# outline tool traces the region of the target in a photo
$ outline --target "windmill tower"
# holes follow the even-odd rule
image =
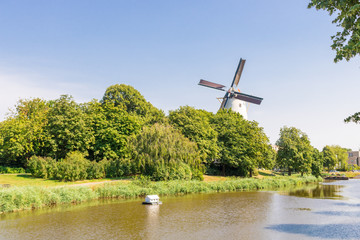
[[[232,111],[240,113],[246,120],[247,118],[247,107],[248,109],[247,103],[252,103],[260,105],[263,99],[258,97],[242,93],[240,91],[237,87],[245,64],[246,60],[241,58],[238,65],[237,69],[230,88],[226,92],[222,100],[221,104],[220,109],[232,109]],[[219,90],[224,91],[225,86],[223,85],[211,82],[201,79],[198,85],[199,85]]]

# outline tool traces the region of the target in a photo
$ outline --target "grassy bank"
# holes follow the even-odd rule
[[[260,179],[248,178],[231,178],[226,180],[220,181],[203,182],[199,181],[179,181],[153,182],[137,180],[125,183],[121,182],[111,183],[107,183],[91,187],[89,186],[73,186],[53,187],[31,186],[25,186],[6,188],[0,188],[0,212],[2,213],[20,210],[38,208],[54,205],[68,203],[77,203],[96,199],[107,198],[132,198],[144,196],[148,194],[169,195],[179,195],[191,193],[204,193],[217,192],[238,191],[261,190],[273,190],[285,187],[298,186],[309,183],[321,181],[323,179],[310,176],[304,177],[276,177]]]

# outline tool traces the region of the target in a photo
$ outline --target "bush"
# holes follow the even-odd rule
[[[114,160],[104,160],[100,161],[105,163],[102,164],[105,166],[106,177],[113,178],[131,175],[135,173],[133,164],[131,162],[129,159],[116,159]]]
[[[46,158],[35,156],[33,156],[28,160],[27,165],[28,169],[32,175],[33,176],[38,178],[42,178],[47,179],[49,174],[48,173],[47,169],[49,168],[47,163],[53,160],[50,158]]]
[[[79,152],[72,152],[67,155],[65,159],[57,163],[58,168],[57,171],[56,176],[55,178],[62,181],[74,181],[87,179],[88,175],[87,171],[90,161],[86,160],[83,154]]]
[[[16,168],[10,167],[0,166],[0,174],[4,174],[19,173],[25,173],[25,169],[20,167],[21,168]]]

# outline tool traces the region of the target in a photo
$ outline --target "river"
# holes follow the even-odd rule
[[[142,199],[128,200],[112,200],[96,201],[75,205],[68,205],[40,210],[26,211],[16,213],[4,214],[0,216],[0,239],[74,239],[78,240],[87,239],[268,239],[360,239],[360,180],[350,180],[348,181],[339,181],[274,192],[265,191],[261,192],[245,192],[202,194],[194,194],[178,197],[162,197],[163,204],[157,206],[141,205]]]

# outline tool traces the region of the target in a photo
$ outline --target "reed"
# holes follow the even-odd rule
[[[233,178],[223,181],[206,182],[200,181],[184,181],[180,180],[156,182],[136,181],[129,183],[118,182],[116,183],[108,183],[94,187],[84,186],[45,187],[35,186],[29,186],[5,188],[0,188],[0,212],[2,213],[20,210],[39,208],[47,206],[69,203],[78,203],[91,200],[105,198],[122,198],[126,199],[140,197],[150,194],[167,195],[180,195],[192,193],[202,193],[219,192],[242,191],[265,190],[274,190],[285,187],[296,186],[322,181],[322,178],[317,178],[313,176],[291,178],[289,177],[276,177],[263,179],[243,178]]]

